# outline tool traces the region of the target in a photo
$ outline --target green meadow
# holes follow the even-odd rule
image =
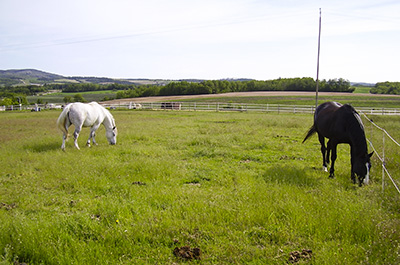
[[[335,179],[328,179],[328,173],[322,171],[322,160],[317,136],[302,144],[305,133],[312,123],[312,115],[297,115],[235,112],[200,112],[112,110],[118,129],[118,141],[116,146],[108,145],[103,126],[97,132],[98,146],[84,147],[90,129],[83,129],[79,139],[80,151],[73,148],[73,139],[68,140],[65,153],[60,148],[63,134],[55,127],[60,110],[37,112],[0,112],[0,264],[330,264],[400,264],[400,196],[386,178],[382,189],[382,169],[376,155],[372,156],[371,185],[360,187],[351,183],[349,146],[339,144]],[[386,142],[385,155],[390,172],[399,180],[399,148]],[[379,117],[372,118],[399,140],[400,117]],[[380,151],[383,134],[366,124],[366,131]],[[177,250],[185,246],[198,252],[193,256],[176,255]]]

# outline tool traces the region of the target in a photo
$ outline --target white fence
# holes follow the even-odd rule
[[[104,106],[111,109],[136,109],[159,110],[172,110],[195,111],[239,111],[244,112],[248,111],[261,112],[288,113],[296,113],[313,114],[316,106],[304,105],[293,105],[271,104],[259,104],[241,103],[197,102],[153,102],[147,103],[133,102],[129,102],[117,104],[104,104],[100,103]],[[0,111],[23,110],[27,110],[38,111],[46,109],[61,109],[63,104],[37,104],[35,105],[24,105],[4,106],[0,106]],[[400,115],[400,109],[394,108],[361,107],[356,109],[368,115]]]
[[[294,105],[272,104],[260,104],[238,103],[226,103],[212,102],[208,103],[204,102],[170,102],[170,107],[165,105],[169,103],[152,102],[151,103],[130,103],[118,104],[103,104],[105,107],[117,109],[123,108],[128,109],[136,108],[137,109],[166,110],[202,111],[248,111],[265,112],[288,113],[296,113],[313,114],[316,106],[302,105]],[[363,107],[358,109],[364,113],[375,115],[400,115],[400,109],[394,108],[383,108]]]
[[[24,105],[20,104],[18,105],[0,106],[0,111],[20,111],[27,110],[36,111],[40,111],[46,109],[62,109],[62,105],[60,104],[42,104],[28,105]]]
[[[163,103],[159,102],[147,103],[138,103],[128,102],[121,104],[103,104],[103,106],[114,109],[139,109],[162,110],[173,110],[196,111],[251,111],[264,112],[287,113],[296,113],[313,114],[316,106],[302,105],[293,105],[271,104],[257,104],[239,103],[199,102],[173,102]],[[394,108],[361,107],[357,109],[364,113],[374,115],[400,115],[400,109]],[[167,104],[173,104],[171,105],[165,105]]]

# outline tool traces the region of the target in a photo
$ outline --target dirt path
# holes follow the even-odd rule
[[[107,101],[101,102],[104,104],[123,104],[128,102],[141,103],[156,102],[171,101],[188,100],[196,98],[210,98],[233,97],[251,97],[260,96],[264,97],[275,96],[308,96],[312,97],[315,96],[315,92],[286,92],[278,91],[280,92],[272,91],[262,91],[258,92],[240,92],[217,94],[188,95],[172,96],[164,96],[144,97],[130,98]],[[336,93],[328,92],[319,92],[319,96],[370,96],[374,94],[362,94],[342,93],[334,92]],[[396,96],[396,95],[376,95],[379,96]]]

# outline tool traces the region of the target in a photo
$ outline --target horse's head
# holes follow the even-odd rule
[[[368,184],[369,182],[369,174],[371,166],[370,158],[373,154],[373,152],[369,154],[366,154],[363,156],[357,159],[356,160],[354,166],[354,172],[358,177],[360,186],[363,184],[361,183]]]
[[[111,145],[115,145],[117,141],[116,136],[117,138],[117,132],[118,134],[116,126],[115,126],[107,130],[106,131],[106,137],[107,139]]]

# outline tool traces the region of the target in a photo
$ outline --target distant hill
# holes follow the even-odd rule
[[[0,70],[0,87],[9,86],[40,85],[49,84],[83,83],[106,84],[118,83],[119,84],[151,85],[164,85],[174,81],[184,81],[198,83],[206,80],[202,79],[186,79],[174,80],[152,79],[135,79],[131,78],[123,79],[116,79],[104,77],[87,77],[77,76],[69,77],[50,73],[34,69],[13,69],[9,70]],[[244,78],[240,79],[222,79],[229,81],[248,81],[253,79],[247,79]]]
[[[20,70],[0,70],[0,85],[28,85],[33,83],[36,84],[42,84],[50,82],[54,82],[54,80],[60,79],[64,78],[62,76],[41,71],[33,69],[22,69]]]
[[[77,76],[73,77],[68,77],[56,74],[54,74],[34,69],[13,69],[9,70],[0,70],[0,86],[10,86],[33,85],[56,84],[71,83],[84,83],[107,84],[115,83],[124,84],[158,84],[163,82],[161,80],[139,79],[116,79],[104,77],[81,77]]]
[[[374,87],[375,85],[375,83],[371,83],[359,82],[351,82],[351,85],[354,86],[361,86],[370,87]]]
[[[118,79],[103,77],[65,76],[46,72],[34,69],[11,69],[9,70],[0,70],[0,87],[9,86],[40,85],[49,84],[83,83],[106,84],[110,84],[114,83],[123,84],[148,85],[164,85],[174,81],[184,81],[198,83],[206,80],[202,79],[187,79],[171,80],[130,78],[124,79]],[[375,84],[359,82],[351,82],[351,86],[366,86],[373,87]],[[239,78],[233,79],[234,78],[221,79],[221,80],[234,81],[249,81],[254,79]]]

